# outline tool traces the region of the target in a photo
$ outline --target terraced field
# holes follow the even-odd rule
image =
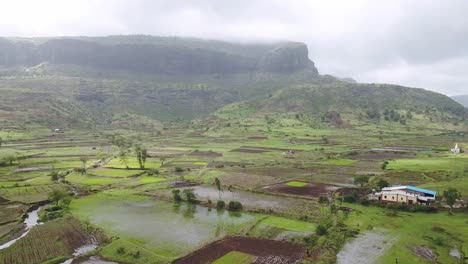
[[[336,194],[350,195],[355,190],[367,194],[381,179],[393,184],[411,184],[432,189],[440,194],[449,187],[457,188],[464,198],[468,196],[467,154],[454,155],[447,153],[454,143],[468,146],[468,139],[457,133],[442,133],[438,130],[414,130],[373,128],[355,126],[353,130],[314,128],[285,120],[266,129],[264,121],[253,119],[228,127],[220,123],[207,130],[175,126],[158,133],[151,131],[122,131],[118,134],[72,131],[58,134],[48,131],[33,134],[1,131],[4,141],[0,151],[0,157],[14,156],[13,161],[0,167],[0,243],[22,235],[24,214],[33,206],[52,202],[51,192],[62,190],[72,200],[68,208],[60,199],[58,209],[51,205],[40,215],[57,216],[36,227],[8,250],[0,250],[0,261],[11,263],[37,263],[53,259],[58,262],[70,259],[76,248],[89,242],[90,229],[94,235],[100,228],[99,246],[91,255],[118,263],[164,263],[203,260],[198,253],[232,236],[239,237],[239,246],[224,246],[208,260],[217,264],[243,261],[261,263],[292,263],[296,261],[334,263],[340,250],[360,232],[364,234],[375,227],[385,228],[395,239],[393,244],[374,257],[377,263],[394,263],[390,255],[398,255],[401,263],[426,261],[411,250],[427,244],[440,263],[456,263],[456,259],[448,254],[454,247],[465,257],[467,250],[464,235],[451,230],[464,230],[462,208],[452,217],[447,215],[444,201],[440,200],[441,207],[436,214],[399,212],[393,217],[394,210],[372,206],[368,207],[346,203]],[[252,241],[265,241],[274,247],[279,240],[291,251],[287,254],[262,248],[249,250]],[[136,143],[147,148],[149,155],[142,169],[135,152]],[[354,177],[367,174],[369,181],[362,188],[354,183]],[[241,202],[242,211],[228,210],[230,202]],[[56,241],[53,247],[42,248],[39,242],[45,239]],[[189,204],[184,190],[192,189],[196,200]],[[174,189],[180,190],[182,202],[174,202]],[[406,223],[420,218],[433,219],[413,225]],[[432,230],[435,224],[446,230],[440,234]],[[225,202],[225,209],[217,209],[218,199]],[[412,228],[418,231],[417,236],[407,237]],[[419,234],[431,233],[431,239]],[[215,183],[215,178],[220,181],[220,190]]]

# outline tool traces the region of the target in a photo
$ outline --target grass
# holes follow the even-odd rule
[[[303,187],[309,184],[305,182],[295,181],[290,181],[285,184],[292,187]]]
[[[400,212],[395,216],[388,216],[386,209],[375,207],[368,207],[352,204],[345,205],[356,210],[349,215],[345,222],[352,228],[356,228],[364,232],[374,227],[384,228],[388,231],[390,236],[394,236],[398,239],[380,259],[378,263],[391,264],[395,263],[395,257],[398,257],[399,263],[419,263],[423,260],[416,256],[407,246],[418,246],[423,245],[428,247],[435,251],[438,263],[459,263],[456,259],[449,256],[449,249],[461,247],[463,252],[468,252],[468,243],[462,243],[468,241],[468,223],[466,217],[463,213],[457,213],[453,215],[449,215],[445,212],[435,213],[410,213]],[[442,228],[443,231],[437,232],[434,227]]]
[[[312,223],[297,220],[289,219],[284,217],[272,216],[268,216],[266,219],[261,222],[262,224],[287,230],[302,232],[314,232],[316,227],[316,225]]]
[[[125,178],[135,176],[143,173],[146,171],[140,170],[135,170],[115,169],[96,169],[98,170],[92,170],[88,171],[89,175],[106,177],[121,178]]]
[[[456,170],[459,171],[463,171],[464,167],[468,162],[468,155],[464,154],[462,155],[454,155],[439,157],[424,157],[413,159],[405,159],[390,161],[387,167],[388,169],[401,171],[405,170],[414,171],[452,171]]]
[[[348,159],[330,159],[328,160],[319,162],[320,164],[329,165],[343,166],[347,166],[351,165],[356,162],[356,160]]]
[[[213,264],[236,264],[245,263],[245,264],[254,262],[256,258],[256,256],[236,251],[232,251],[213,262]]]

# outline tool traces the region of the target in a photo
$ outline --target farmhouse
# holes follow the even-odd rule
[[[451,149],[451,152],[454,154],[459,154],[461,151],[458,145],[458,143],[457,143],[454,148]]]
[[[407,185],[405,186],[397,186],[387,187],[383,188],[380,192],[376,192],[369,195],[369,200],[378,200],[384,203],[394,203],[417,204],[428,204],[435,200],[436,192],[429,190]]]

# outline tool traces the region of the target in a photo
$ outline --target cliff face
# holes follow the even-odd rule
[[[289,73],[307,69],[317,74],[317,69],[309,59],[306,44],[289,42],[274,44],[236,44],[220,42],[198,41],[179,39],[175,45],[164,38],[145,39],[137,42],[127,41],[124,36],[118,41],[106,42],[105,38],[55,38],[43,41],[39,44],[35,44],[32,40],[11,41],[6,39],[0,39],[0,66],[33,66],[43,62],[47,62],[55,64],[73,64],[97,67],[108,69],[159,74],[173,74],[177,75],[192,74],[229,74],[256,72]]]

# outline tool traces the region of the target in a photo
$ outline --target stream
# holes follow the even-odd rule
[[[81,246],[75,249],[75,251],[73,254],[73,258],[67,260],[61,263],[62,264],[71,264],[75,258],[81,256],[90,252],[94,250],[98,247],[98,242],[94,236],[92,236],[91,239],[91,243]]]
[[[5,249],[9,247],[19,240],[24,237],[30,232],[33,227],[39,224],[39,211],[45,206],[41,206],[35,210],[28,213],[27,217],[25,218],[24,223],[26,226],[25,232],[19,237],[8,242],[4,244],[0,245],[0,250]]]

